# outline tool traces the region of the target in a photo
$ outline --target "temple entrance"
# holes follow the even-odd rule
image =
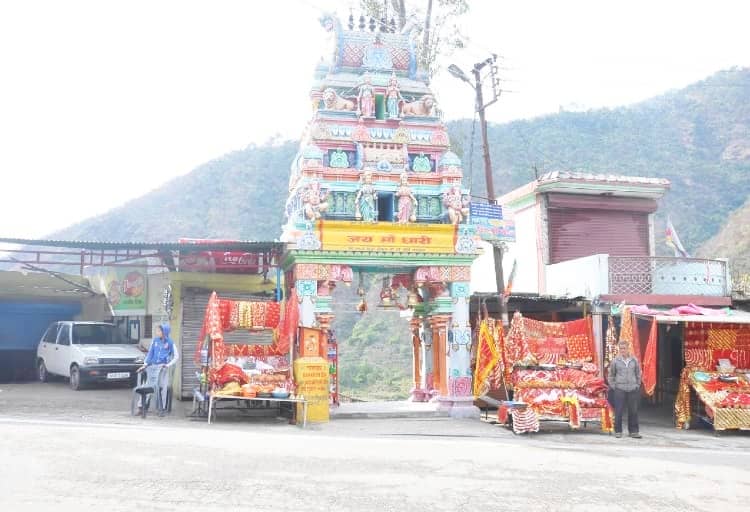
[[[335,349],[336,360],[330,360],[332,375],[337,376],[339,401],[407,400],[414,385],[413,374],[413,344],[410,322],[412,312],[405,305],[405,297],[399,306],[395,301],[388,305],[383,305],[380,296],[383,280],[388,278],[387,274],[363,273],[364,296],[358,295],[358,286],[336,286],[332,293],[333,300],[332,309],[335,316],[330,327],[337,346],[329,348],[329,359]],[[364,304],[367,308],[366,312],[361,310]],[[403,296],[407,290],[401,289]]]

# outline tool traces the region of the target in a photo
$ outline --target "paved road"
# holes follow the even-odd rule
[[[72,392],[62,381],[51,384],[0,385],[0,511],[78,511],[82,509],[225,512],[245,509],[265,511],[440,511],[515,510],[685,510],[728,511],[745,507],[750,495],[750,434],[742,433],[714,437],[707,431],[678,431],[659,418],[643,421],[644,440],[616,439],[591,428],[573,433],[566,427],[546,425],[544,433],[520,437],[487,422],[430,418],[339,420],[302,430],[276,418],[235,420],[225,417],[212,426],[185,418],[186,403],[178,403],[173,417],[140,419],[129,417],[129,389],[109,389]]]
[[[749,451],[654,446],[629,439],[588,443],[580,436],[560,442],[543,438],[473,437],[478,425],[458,420],[391,420],[391,433],[367,434],[368,425],[385,429],[378,421],[346,421],[332,430],[305,431],[283,425],[255,424],[252,429],[236,429],[234,425],[175,424],[156,420],[129,425],[0,418],[0,511],[78,511],[83,509],[223,512],[236,510],[303,511],[457,511],[498,510],[501,504],[511,510],[711,510],[735,510],[750,498]]]

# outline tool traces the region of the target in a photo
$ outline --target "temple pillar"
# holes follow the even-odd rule
[[[437,395],[432,400],[442,401],[448,398],[448,388],[447,371],[448,361],[447,356],[448,334],[448,330],[450,322],[450,315],[437,314],[430,317],[430,325],[432,337],[432,346],[433,388]]]
[[[296,279],[295,285],[300,302],[299,308],[300,316],[300,325],[304,327],[314,327],[316,324],[316,318],[315,311],[317,299],[317,281],[308,279]]]
[[[436,392],[434,384],[433,365],[432,331],[428,319],[422,317],[420,331],[422,340],[421,347],[421,388],[424,392],[423,400],[429,400]]]
[[[470,287],[469,282],[452,282],[451,287],[451,296],[453,300],[453,312],[451,316],[449,336],[450,345],[447,349],[448,357],[448,398],[451,402],[451,415],[455,417],[479,417],[479,409],[473,404],[471,354],[471,343],[472,339],[469,312]]]
[[[410,321],[410,330],[412,339],[413,351],[413,384],[409,400],[419,402],[424,401],[424,389],[422,386],[422,347],[421,326],[422,320],[418,317],[413,317]]]

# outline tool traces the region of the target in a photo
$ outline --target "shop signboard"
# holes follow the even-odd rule
[[[476,234],[483,240],[491,242],[496,241],[511,242],[515,242],[515,225],[513,220],[504,218],[502,205],[472,202],[470,205],[470,223],[476,227]]]
[[[371,223],[347,221],[319,221],[317,225],[318,236],[321,242],[321,249],[329,251],[364,251],[387,252],[420,253],[455,253],[457,226],[450,224],[408,224],[386,223]]]
[[[147,312],[147,273],[145,267],[102,267],[94,269],[87,269],[87,273],[92,288],[105,295],[111,309],[113,316],[144,316]]]
[[[241,274],[259,272],[260,255],[241,251],[199,250],[188,252],[184,250],[180,252],[179,265],[179,271],[217,273],[230,273]],[[182,238],[177,241],[182,244],[194,244],[198,246],[209,244],[237,243],[237,240],[222,240],[202,239]]]

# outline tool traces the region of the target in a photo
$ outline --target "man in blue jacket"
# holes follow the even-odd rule
[[[161,407],[159,411],[159,416],[164,414],[163,408],[166,406],[168,382],[171,374],[171,368],[176,364],[179,359],[179,355],[176,349],[173,341],[169,336],[171,330],[169,324],[163,323],[157,327],[157,337],[153,339],[147,355],[145,359],[145,363],[149,372],[149,380],[151,380],[153,374],[157,375],[158,382],[150,382],[149,384],[154,385],[161,398]]]

